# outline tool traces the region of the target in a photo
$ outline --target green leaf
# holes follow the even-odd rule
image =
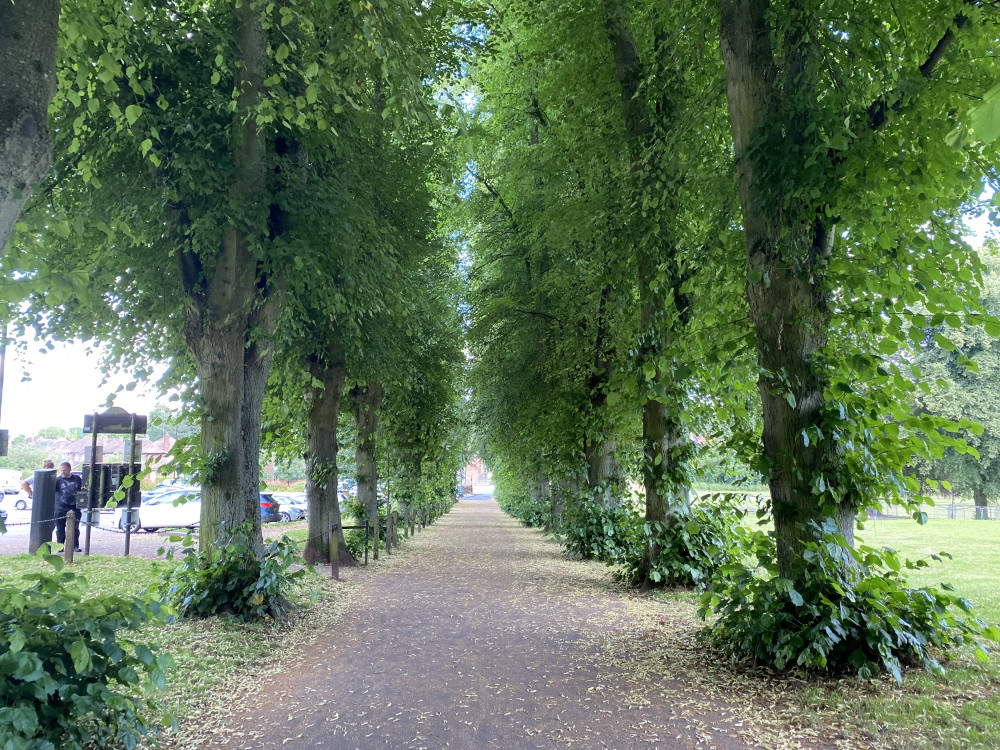
[[[130,126],[134,124],[143,113],[142,107],[133,104],[126,107],[125,112],[125,116],[127,121]]]
[[[69,647],[69,652],[72,658],[75,671],[80,674],[90,670],[93,664],[90,651],[86,643],[82,640],[72,641]]]

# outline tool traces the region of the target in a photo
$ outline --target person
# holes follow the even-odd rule
[[[28,494],[29,499],[33,499],[33,486],[34,474],[22,481],[21,489]],[[54,469],[55,465],[53,459],[44,459],[42,467],[44,469]]]
[[[66,516],[72,510],[76,516],[77,522],[73,541],[73,545],[76,552],[82,551],[79,545],[79,523],[80,517],[76,502],[76,495],[82,486],[82,479],[72,473],[72,468],[70,462],[63,462],[60,466],[60,473],[55,482],[56,506],[55,505],[56,541],[62,544],[66,544]]]

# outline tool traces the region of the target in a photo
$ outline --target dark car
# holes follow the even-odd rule
[[[280,504],[271,493],[260,493],[260,510],[262,523],[269,523],[278,522],[282,520],[280,512]]]

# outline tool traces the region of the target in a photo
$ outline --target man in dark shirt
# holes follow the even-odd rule
[[[79,513],[76,502],[76,495],[82,485],[82,479],[72,474],[72,468],[70,462],[63,462],[60,466],[60,475],[56,477],[55,484],[56,503],[55,508],[56,540],[62,544],[66,544],[66,516],[69,511],[73,511],[77,519],[77,523],[73,543],[76,552],[81,552],[79,545]]]

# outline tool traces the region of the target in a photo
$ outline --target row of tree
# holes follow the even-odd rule
[[[469,274],[475,424],[500,486],[527,485],[543,501],[547,526],[572,533],[573,524],[613,518],[629,477],[641,477],[645,506],[644,550],[639,576],[652,584],[654,561],[688,530],[690,479],[699,462],[693,434],[733,450],[768,482],[775,536],[770,585],[790,614],[830,571],[816,560],[835,559],[859,586],[867,574],[853,547],[858,513],[885,502],[919,503],[920,482],[908,468],[920,457],[973,453],[957,436],[973,422],[914,407],[938,376],[915,361],[928,348],[944,349],[953,372],[977,367],[962,339],[966,325],[994,336],[1000,328],[984,301],[982,259],[965,241],[964,215],[985,208],[984,184],[996,184],[997,153],[990,134],[967,124],[997,75],[992,55],[1000,36],[995,7],[980,2],[826,2],[726,0],[681,5],[604,0],[508,2],[491,4],[485,52],[468,74],[477,98],[470,119],[469,199],[462,209],[473,261]]]
[[[32,315],[18,318],[57,338],[97,338],[109,344],[110,358],[148,376],[157,360],[171,362],[161,385],[178,389],[201,425],[196,451],[183,440],[177,454],[202,481],[202,548],[244,523],[252,524],[258,554],[262,548],[257,494],[261,451],[306,459],[310,508],[307,559],[328,560],[331,529],[341,523],[337,494],[337,424],[345,391],[356,421],[359,492],[374,516],[377,484],[376,439],[392,452],[399,499],[425,505],[450,490],[463,454],[459,396],[463,362],[455,246],[435,231],[439,191],[449,164],[437,94],[454,74],[463,45],[453,43],[454,8],[447,3],[431,5],[354,2],[121,2],[81,0],[36,9],[37,17],[25,17],[23,4],[2,3],[4,14],[17,13],[26,30],[59,21],[58,46],[31,48],[30,58],[51,50],[45,81],[59,86],[50,110],[54,167],[17,222],[3,261],[5,272],[21,279]]]

